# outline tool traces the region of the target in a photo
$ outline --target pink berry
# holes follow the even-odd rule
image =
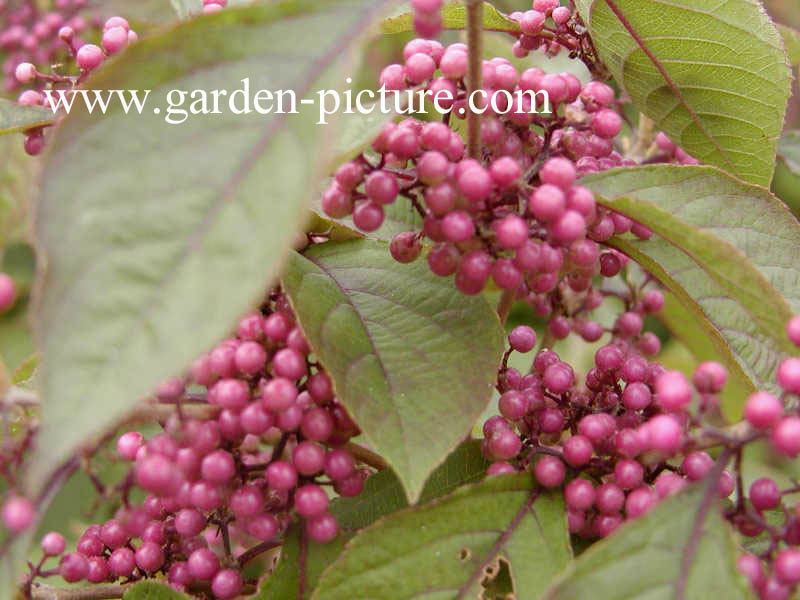
[[[657,415],[645,424],[643,431],[648,446],[653,449],[668,455],[674,454],[681,446],[683,442],[683,435],[681,427],[677,420],[673,417],[669,415]]]
[[[759,588],[764,584],[765,577],[761,561],[755,554],[742,554],[737,560],[737,567],[740,572],[746,576],[753,588]]]
[[[294,500],[294,507],[298,514],[306,518],[314,517],[322,514],[327,510],[329,502],[327,494],[318,485],[312,484],[307,484],[297,489]]]
[[[622,120],[620,116],[616,111],[609,109],[602,109],[593,114],[591,122],[592,131],[601,138],[609,139],[614,137],[620,132],[622,124]]]
[[[98,67],[103,61],[105,57],[101,48],[93,44],[86,44],[78,50],[76,57],[77,62],[81,69],[88,71],[90,71]]]
[[[86,558],[77,553],[70,553],[63,556],[59,564],[59,573],[64,580],[69,583],[75,583],[85,579],[89,571],[89,564]]]
[[[26,62],[18,64],[15,70],[15,77],[19,83],[26,84],[33,82],[37,76],[36,67],[32,63]]]
[[[800,346],[800,315],[797,315],[788,321],[786,328],[787,335],[790,341],[796,346]]]
[[[135,556],[133,551],[126,547],[122,547],[114,550],[107,559],[110,572],[116,577],[129,577],[133,572],[136,566]]]
[[[691,388],[689,383],[685,376],[679,371],[667,371],[659,376],[655,382],[656,399],[659,405],[665,410],[669,412],[674,412],[682,410],[691,402],[692,394]]]
[[[205,548],[200,548],[191,553],[188,558],[187,563],[188,569],[193,578],[200,580],[210,580],[218,572],[220,565],[219,560],[215,553],[209,549]]]
[[[793,394],[800,394],[800,358],[793,357],[784,359],[778,366],[777,375],[777,382],[786,391]]]
[[[690,481],[698,481],[706,477],[713,467],[714,462],[710,455],[702,451],[696,451],[687,455],[684,459],[681,465],[681,469]]]
[[[43,553],[47,556],[57,556],[63,553],[66,546],[66,542],[64,538],[60,533],[55,532],[51,532],[42,537],[41,546]]]
[[[774,427],[771,436],[771,440],[774,447],[780,452],[793,457],[800,454],[800,417],[794,416],[788,416],[781,419]]]
[[[767,392],[760,391],[753,394],[747,399],[744,409],[744,418],[754,427],[758,429],[768,429],[777,423],[783,413],[783,404],[779,399]]]
[[[527,326],[522,325],[514,328],[509,335],[509,342],[511,346],[515,351],[523,353],[529,352],[534,348],[537,339],[535,331],[531,328]]]
[[[222,569],[216,573],[212,581],[211,590],[215,597],[221,600],[226,600],[238,596],[243,586],[243,580],[239,571],[232,569]]]
[[[377,230],[381,225],[384,219],[384,211],[381,205],[372,201],[361,201],[355,207],[353,214],[353,222],[361,231],[370,232]]]
[[[101,43],[104,50],[110,55],[118,52],[125,48],[128,42],[128,31],[121,27],[113,27],[103,32]]]
[[[15,533],[19,533],[29,528],[33,523],[35,516],[35,507],[31,501],[21,496],[13,495],[7,499],[2,508],[2,522],[6,528]]]
[[[658,498],[655,492],[647,486],[643,486],[631,491],[626,498],[625,507],[625,512],[628,518],[635,518],[644,514],[652,508],[656,503]]]
[[[800,549],[794,548],[785,548],[778,552],[774,560],[774,571],[776,576],[784,583],[790,585],[794,585],[800,582]]]
[[[752,483],[749,489],[749,498],[754,508],[759,511],[770,510],[778,507],[781,500],[781,494],[778,486],[775,481],[769,478],[759,478]]]
[[[712,361],[707,361],[700,364],[693,373],[693,382],[695,387],[699,392],[712,394],[721,392],[727,380],[727,374],[725,368],[719,363]]]
[[[556,220],[563,214],[566,208],[566,199],[562,190],[554,185],[546,184],[538,187],[532,194],[528,206],[528,211],[540,221],[549,222]]]
[[[160,569],[163,564],[165,559],[163,551],[159,545],[153,542],[144,542],[135,552],[135,561],[137,566],[145,572],[152,573]]]
[[[128,432],[119,437],[117,444],[117,452],[124,460],[133,461],[136,457],[137,453],[143,444],[143,437],[141,433],[137,432]]]
[[[306,524],[306,529],[311,539],[320,543],[326,543],[335,538],[338,533],[338,525],[335,518],[329,513],[324,513],[308,520]]]
[[[569,483],[565,489],[565,501],[568,507],[576,510],[585,511],[592,507],[596,497],[596,493],[593,485],[585,479],[577,478]]]
[[[534,467],[534,473],[538,482],[545,487],[550,488],[559,486],[563,482],[566,472],[564,464],[561,460],[554,456],[545,456],[538,461]]]
[[[232,456],[227,451],[219,450],[206,455],[201,462],[201,470],[203,478],[212,483],[224,483],[232,479],[235,473],[235,464]]]

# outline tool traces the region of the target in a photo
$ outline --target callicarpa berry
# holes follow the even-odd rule
[[[17,293],[16,285],[13,279],[5,273],[0,273],[0,313],[9,309],[14,305],[16,299]]]
[[[58,556],[62,554],[66,547],[66,542],[63,536],[57,532],[50,532],[43,537],[41,541],[41,546],[43,553],[47,556]]]
[[[0,512],[3,524],[7,529],[15,533],[21,532],[27,529],[33,524],[35,517],[35,508],[32,502],[25,497],[12,495],[4,503]]]

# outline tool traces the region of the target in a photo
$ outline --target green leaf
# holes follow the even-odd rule
[[[50,124],[54,121],[54,112],[48,108],[37,106],[26,106],[6,99],[0,98],[0,135],[20,132],[34,127],[38,127]]]
[[[258,600],[282,600],[286,598],[308,598],[314,589],[323,570],[336,559],[356,530],[368,526],[379,518],[408,506],[402,485],[392,471],[385,470],[367,478],[362,494],[353,498],[336,498],[331,505],[331,511],[336,517],[342,531],[335,540],[327,544],[307,544],[301,579],[300,546],[306,543],[296,525],[291,528],[281,552],[281,559],[275,571],[264,582],[258,596]],[[488,464],[480,451],[480,441],[472,440],[461,444],[429,478],[422,493],[422,501],[426,502],[450,492],[462,485],[480,480],[485,475]],[[302,579],[304,590],[298,590]]]
[[[759,389],[774,389],[774,373],[781,356],[795,351],[785,335],[785,325],[793,313],[800,311],[800,273],[794,256],[800,244],[800,226],[783,204],[763,188],[743,183],[712,167],[680,167],[668,165],[656,165],[648,167],[617,169],[583,178],[582,183],[594,191],[600,203],[642,223],[658,234],[648,241],[611,241],[659,278],[697,320],[729,368],[740,371]]]
[[[418,499],[426,478],[468,434],[489,400],[503,348],[503,332],[496,315],[483,298],[458,295],[449,280],[432,275],[423,260],[404,266],[391,259],[387,244],[364,239],[316,245],[304,255],[293,254],[282,279],[300,323],[315,353],[333,378],[339,399],[358,423],[371,447],[388,461],[398,475],[412,501]]]
[[[170,0],[171,3],[179,19],[185,19],[194,14],[200,13],[203,7],[202,0]]]
[[[63,122],[50,152],[39,211],[37,236],[47,260],[37,324],[42,344],[42,387],[47,406],[40,433],[52,442],[38,447],[29,475],[37,482],[88,434],[104,429],[150,392],[157,382],[182,370],[195,357],[223,337],[239,316],[258,303],[277,272],[294,235],[306,220],[306,208],[328,157],[328,141],[336,137],[336,125],[317,125],[319,107],[302,105],[299,100],[320,90],[343,86],[363,32],[389,2],[364,0],[296,0],[267,3],[200,17],[135,44],[88,83],[98,89],[153,89],[151,98],[166,99],[169,90],[241,90],[243,77],[251,77],[251,90],[295,90],[299,114],[195,114],[179,127],[166,124],[162,115],[125,116],[116,104],[103,116],[74,113]]]
[[[800,65],[800,32],[792,28],[782,24],[776,24],[777,28],[783,39],[789,61],[793,65]]]
[[[640,110],[687,152],[702,162],[720,167],[746,181],[768,186],[772,176],[775,152],[790,92],[791,76],[780,36],[758,0],[728,0],[722,5],[714,0],[577,0],[578,9],[594,40],[601,57],[618,83],[623,86]]]
[[[731,600],[752,598],[735,566],[737,550],[731,532],[722,517],[721,509],[712,489],[710,498],[706,494],[706,486],[695,486],[663,501],[647,514],[624,526],[608,538],[595,544],[579,556],[573,564],[544,595],[542,600],[584,600],[588,598],[601,598],[605,600],[678,600],[720,598]]]
[[[461,488],[452,494],[429,504],[407,509],[384,518],[354,536],[339,559],[325,571],[313,598],[328,600],[359,598],[379,598],[383,600],[418,598],[478,598],[483,587],[491,585],[505,563],[512,574],[516,599],[535,599],[571,559],[562,494],[534,489],[530,474],[492,477],[482,483]]]
[[[517,33],[521,32],[519,24],[498,10],[490,3],[483,2],[483,24],[484,30]],[[466,29],[466,9],[462,0],[446,2],[442,8],[442,19],[444,29]],[[381,27],[381,32],[385,34],[394,34],[414,31],[413,14],[408,12],[384,20]]]
[[[123,596],[123,600],[185,600],[190,597],[177,591],[166,584],[153,581],[142,581],[133,585],[126,590]]]
[[[26,359],[15,369],[11,382],[14,385],[20,385],[26,387],[30,387],[30,384],[34,377],[39,363],[39,354],[33,353]]]
[[[0,251],[10,243],[27,238],[28,223],[31,219],[29,208],[31,201],[36,192],[35,178],[40,162],[24,152],[23,143],[18,135],[0,137],[0,196]]]

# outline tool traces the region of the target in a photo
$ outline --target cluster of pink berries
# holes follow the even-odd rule
[[[788,357],[779,364],[776,379],[784,393],[781,399],[763,390],[752,395],[745,404],[744,416],[751,429],[735,439],[709,425],[705,416],[714,412],[727,379],[725,367],[713,361],[699,364],[690,382],[681,372],[666,370],[660,363],[647,361],[621,321],[628,311],[617,321],[611,342],[595,352],[595,365],[580,384],[572,367],[549,348],[536,353],[530,373],[523,375],[511,368],[502,368],[497,388],[502,392],[498,404],[500,415],[489,418],[484,425],[483,452],[493,462],[488,474],[511,473],[530,468],[539,484],[546,488],[563,487],[570,532],[588,538],[609,536],[624,522],[643,515],[664,498],[713,474],[716,462],[705,449],[713,446],[736,448],[759,439],[769,439],[776,452],[789,457],[800,456],[800,419],[794,410],[787,410],[787,399],[800,396],[800,358]],[[782,507],[782,497],[800,492],[800,485],[782,491],[771,478],[756,479],[747,491],[741,487],[741,473],[720,469],[715,490],[722,499],[738,492],[724,516],[746,537],[769,534],[770,546],[761,555],[745,554],[737,562],[762,600],[789,600],[800,580],[800,504],[793,511]],[[536,344],[536,333],[525,325],[510,331],[508,352],[530,352]],[[787,324],[788,339],[800,347],[800,315]],[[652,290],[639,303],[664,304],[659,292]],[[764,511],[782,511],[784,518],[782,526],[764,516]]]
[[[377,157],[364,154],[340,167],[322,197],[323,211],[337,219],[351,214],[357,228],[374,232],[384,221],[384,207],[400,197],[407,198],[423,218],[422,231],[401,233],[391,243],[392,254],[401,262],[413,261],[421,253],[423,236],[436,243],[426,257],[432,271],[441,276],[455,275],[455,286],[465,294],[481,293],[490,277],[499,288],[512,291],[550,314],[550,296],[564,280],[575,293],[588,290],[595,274],[617,270],[620,258],[606,252],[602,261],[599,243],[628,231],[647,239],[651,231],[627,218],[598,206],[591,191],[577,183],[580,175],[631,163],[614,150],[612,140],[620,131],[622,123],[611,87],[595,81],[584,85],[570,73],[546,74],[535,67],[520,73],[505,59],[484,60],[482,72],[488,109],[482,120],[480,160],[464,157],[464,141],[448,124],[451,115],[462,116],[465,103],[466,48],[460,43],[444,48],[435,41],[416,39],[405,45],[405,65],[390,65],[381,73],[381,83],[390,91],[423,84],[433,95],[446,90],[453,99],[443,122],[421,122],[412,118],[386,125],[372,145]],[[535,93],[546,92],[553,112],[545,114],[533,113],[525,92]]]
[[[532,51],[540,49],[550,56],[556,56],[564,47],[573,52],[579,48],[585,35],[585,28],[569,6],[562,6],[559,0],[532,0],[532,10],[511,13],[509,17],[519,23],[521,33],[513,46],[513,54],[519,58],[524,58]]]
[[[99,25],[92,19],[88,20],[78,13],[88,5],[87,0],[56,0],[53,11],[42,13],[36,2],[30,1],[19,2],[13,5],[0,0],[0,19],[4,25],[0,33],[0,49],[6,54],[3,62],[4,84],[5,89],[13,92],[24,82],[14,75],[18,65],[24,63],[33,63],[39,65],[48,65],[65,59],[64,34],[76,43],[81,44],[77,35],[90,32]]]
[[[667,136],[663,132],[659,132],[656,136],[655,141],[655,147],[663,153],[662,157],[667,162],[674,162],[678,164],[689,165],[695,165],[700,164],[700,161],[686,153],[683,149],[679,147]]]
[[[575,476],[564,488],[570,531],[585,537],[606,537],[625,521],[647,512],[658,500],[707,475],[715,464],[706,452],[693,449],[689,438],[690,408],[700,415],[716,407],[716,397],[726,382],[726,370],[715,362],[702,363],[694,373],[693,383],[700,397],[693,407],[693,388],[681,372],[666,370],[660,363],[647,361],[619,319],[611,342],[596,351],[594,367],[587,372],[581,385],[572,367],[550,349],[542,349],[534,358],[531,373],[523,376],[510,368],[502,372],[498,415],[484,423],[484,453],[495,462],[489,469],[490,474],[512,472],[531,467],[538,482],[548,488],[563,486],[570,473]],[[532,350],[535,338],[534,330],[522,325],[510,333],[511,350],[526,352]],[[724,470],[719,481],[719,494],[725,498],[734,490],[734,478]],[[686,451],[678,469],[667,463]]]
[[[57,37],[68,48],[69,56],[73,57],[80,70],[80,75],[74,76],[53,72],[48,74],[39,72],[34,62],[21,62],[14,68],[14,77],[19,84],[34,86],[35,89],[29,89],[22,92],[17,100],[19,104],[30,106],[48,106],[48,100],[43,91],[45,84],[51,89],[66,88],[71,89],[80,84],[89,73],[100,66],[106,58],[121,51],[130,43],[137,41],[138,37],[125,18],[114,16],[105,21],[101,40],[102,47],[85,42],[77,36],[76,30],[70,25],[63,25],[58,30]],[[39,155],[45,147],[44,126],[26,130],[24,146],[27,153],[31,155]]]
[[[155,392],[159,402],[176,405],[176,410],[162,425],[165,431],[146,440],[134,430],[120,436],[115,447],[120,458],[133,464],[129,475],[117,489],[124,502],[114,519],[88,528],[78,542],[76,551],[62,556],[58,569],[50,572],[37,569],[32,577],[59,573],[67,582],[88,581],[92,583],[138,579],[164,573],[172,585],[180,590],[194,584],[207,585],[216,598],[236,597],[244,584],[240,568],[255,555],[280,544],[281,535],[295,516],[302,519],[309,539],[327,543],[338,534],[338,523],[328,510],[330,501],[326,486],[342,496],[356,496],[362,491],[367,473],[344,446],[359,430],[335,396],[332,382],[321,366],[309,359],[310,349],[284,295],[275,291],[261,310],[240,320],[236,334],[194,362],[186,379],[169,379]],[[21,531],[31,525],[35,511],[29,500],[12,495],[3,506],[2,520],[11,531]],[[211,410],[209,419],[191,418],[183,413],[198,405]],[[141,505],[128,501],[133,486],[148,493]]]

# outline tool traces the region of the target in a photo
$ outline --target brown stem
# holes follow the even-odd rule
[[[350,453],[356,460],[368,465],[378,470],[383,470],[389,467],[388,463],[379,455],[356,443],[351,442],[344,445],[343,449]]]
[[[510,310],[513,305],[516,296],[516,292],[514,291],[505,290],[500,297],[497,307],[497,313],[500,320],[503,325],[506,323]]]
[[[470,109],[470,97],[474,103],[477,99],[475,91],[481,89],[482,83],[483,41],[482,36],[483,22],[483,0],[465,0],[467,15],[467,36],[469,64],[467,82],[468,89],[467,94],[467,151],[470,158],[480,159],[480,128],[481,114]]]
[[[31,594],[32,600],[109,600],[122,598],[130,584],[124,585],[100,585],[81,588],[60,588],[40,583],[36,583],[32,585]]]
[[[649,149],[653,142],[655,135],[655,124],[653,120],[643,114],[639,114],[639,121],[633,145],[627,155],[627,157],[640,162],[644,160],[647,155]]]
[[[251,560],[263,553],[282,545],[282,543],[278,541],[266,541],[268,542],[263,542],[249,549],[238,557],[238,563],[240,567],[243,566]]]

